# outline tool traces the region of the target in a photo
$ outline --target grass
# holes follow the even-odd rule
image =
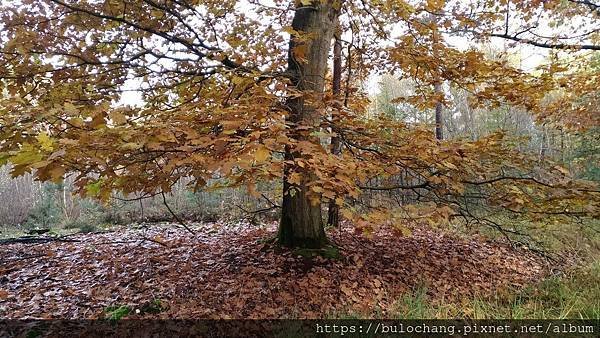
[[[563,276],[550,277],[536,284],[514,293],[498,295],[487,298],[477,297],[470,299],[465,299],[460,303],[445,303],[440,301],[434,302],[429,299],[425,288],[418,288],[411,294],[407,294],[396,302],[391,317],[407,319],[442,318],[497,319],[593,319],[600,318],[600,260],[596,261],[587,266],[578,268]]]
[[[515,290],[490,297],[481,297],[465,298],[460,301],[448,302],[444,300],[433,300],[428,296],[426,287],[419,287],[399,298],[387,313],[383,313],[378,309],[372,309],[370,313],[359,313],[348,311],[330,313],[326,318],[335,319],[351,319],[374,318],[399,319],[552,319],[600,319],[600,260],[596,260],[589,265],[572,270],[567,275],[550,277],[535,285],[532,285],[521,290]]]
[[[9,226],[4,227],[0,227],[0,239],[7,239],[20,238],[26,236],[31,236],[27,233],[27,229],[20,228]],[[70,235],[75,233],[80,232],[79,229],[68,229],[56,227],[52,227],[49,232],[48,232],[41,236],[61,236]]]
[[[127,306],[129,305],[120,305],[110,306],[104,309],[105,318],[114,321],[118,321],[130,315],[135,314],[141,315],[146,314],[157,314],[162,312],[167,309],[166,305],[159,299],[154,299],[148,302],[147,302],[135,307]]]
[[[23,229],[10,226],[0,226],[0,239],[18,238],[26,235],[25,230]]]
[[[551,276],[534,285],[518,290],[505,290],[492,296],[465,298],[458,301],[439,300],[429,298],[426,287],[419,287],[401,297],[382,316],[380,309],[371,309],[369,313],[353,313],[348,311],[330,314],[336,318],[358,319],[363,318],[432,319],[451,319],[455,318],[480,319],[600,319],[600,231],[600,220],[592,220],[581,223],[549,224],[542,225],[520,224],[524,228],[530,228],[528,232],[537,232],[536,237],[547,253],[558,258],[567,257],[565,264],[561,269],[567,268],[561,275]],[[488,237],[502,239],[497,232],[480,232]],[[457,233],[469,237],[468,229],[457,226]]]
[[[509,235],[515,242],[525,244],[529,247],[541,250],[556,257],[566,253],[571,256],[581,260],[591,260],[600,257],[600,219],[583,219],[576,222],[572,220],[566,220],[546,219],[535,222],[515,219],[513,214],[503,213],[489,218],[506,228],[529,235],[525,236]],[[458,235],[469,236],[479,234],[491,239],[505,241],[505,235],[493,228],[487,227],[467,227],[462,220],[458,219],[452,226]]]
[[[91,233],[105,230],[110,228],[111,224],[96,224],[88,222],[79,221],[79,222],[70,223],[63,226],[50,226],[48,232],[42,235],[37,235],[38,236],[52,236],[57,237],[79,233]],[[27,232],[32,229],[26,229],[22,227],[8,226],[0,226],[0,240],[19,238],[26,236],[30,236],[33,235]],[[34,233],[33,236],[36,236]]]
[[[119,306],[115,306],[107,307],[104,311],[106,314],[106,318],[112,321],[116,321],[120,320],[125,317],[131,313],[132,313],[132,309],[129,306],[123,305]]]

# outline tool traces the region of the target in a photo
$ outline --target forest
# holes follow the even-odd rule
[[[0,331],[9,336],[32,336],[17,320],[89,320],[130,323],[134,320],[391,320],[459,319],[464,320],[594,320],[599,331],[600,306],[600,2],[584,0],[240,0],[3,0],[0,4]]]

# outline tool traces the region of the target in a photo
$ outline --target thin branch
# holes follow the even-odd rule
[[[545,43],[517,37],[516,35],[512,35],[504,33],[492,33],[488,36],[501,38],[510,40],[521,43],[527,44],[538,47],[545,48],[567,50],[600,50],[600,45],[575,45],[560,43],[552,44],[554,43]]]
[[[185,222],[178,217],[172,210],[168,204],[166,200],[166,196],[163,190],[161,192],[163,203],[175,220],[181,225],[189,232],[194,235],[195,235],[195,232],[185,224]]]
[[[413,189],[426,188],[430,186],[429,182],[423,182],[423,183],[415,185],[399,185],[384,187],[375,187],[363,186],[359,186],[359,188],[364,190],[383,191],[398,190],[402,189],[409,190]]]

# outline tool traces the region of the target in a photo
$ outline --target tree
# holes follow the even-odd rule
[[[341,95],[342,67],[342,43],[339,34],[335,38],[333,56],[332,95],[337,98]],[[328,207],[328,217],[327,224],[335,227],[339,227],[339,207],[334,200],[330,200]],[[331,141],[331,154],[335,155],[339,155],[342,150],[341,146],[342,146],[340,137],[336,136],[332,136]],[[336,115],[332,113],[332,120],[335,122]],[[346,100],[344,100],[344,106],[348,105],[347,104]],[[350,78],[350,74],[348,74],[348,81]],[[348,91],[349,87],[345,89]]]
[[[310,135],[318,130],[321,123],[315,102],[321,99],[324,89],[324,81],[330,48],[337,24],[340,2],[326,1],[318,3],[309,1],[307,6],[304,1],[299,3],[291,26],[294,31],[311,37],[306,41],[299,37],[292,38],[289,45],[288,70],[291,76],[293,87],[300,92],[310,92],[312,97],[299,96],[290,98],[286,103],[290,110],[289,119],[293,131],[291,137],[299,142],[311,141],[318,144],[318,137]],[[300,150],[285,146],[285,156],[286,164],[284,170],[284,192],[281,222],[279,232],[279,242],[287,246],[297,246],[315,248],[320,248],[327,242],[322,222],[319,190],[311,187],[317,177],[312,171],[299,168],[295,171],[295,159],[303,157]],[[292,175],[297,175],[297,179],[292,182]]]
[[[0,99],[0,163],[12,162],[14,176],[33,171],[38,179],[59,181],[71,173],[80,192],[107,201],[114,191],[152,196],[167,193],[180,179],[189,179],[191,190],[247,185],[249,192],[258,196],[257,182],[283,179],[279,241],[286,246],[320,247],[326,244],[321,211],[322,201],[340,207],[340,213],[365,231],[385,223],[399,227],[409,218],[442,223],[455,216],[478,221],[502,230],[498,224],[469,208],[473,203],[497,210],[506,210],[522,218],[598,216],[598,190],[592,183],[572,180],[563,168],[548,161],[539,162],[520,152],[503,135],[495,134],[474,141],[436,140],[430,129],[377,115],[367,116],[368,99],[360,85],[373,71],[393,73],[416,84],[414,94],[402,99],[415,109],[431,111],[440,100],[434,84],[443,83],[469,91],[474,105],[493,107],[508,103],[528,111],[540,120],[562,122],[574,129],[598,125],[598,115],[578,98],[593,95],[598,72],[578,72],[571,62],[586,63],[589,57],[562,45],[548,47],[562,49],[575,55],[569,62],[553,61],[531,74],[499,60],[490,60],[474,48],[461,51],[440,38],[433,53],[429,39],[437,34],[466,34],[482,42],[497,35],[489,31],[506,21],[494,0],[469,3],[438,0],[422,2],[398,1],[278,0],[269,5],[256,1],[70,0],[14,1],[1,4],[0,65],[0,88],[6,95]],[[353,49],[347,63],[355,66],[346,86],[343,108],[337,97],[325,89],[331,44],[339,22],[340,42]],[[521,18],[540,10],[554,19],[564,14],[575,18],[585,14],[578,3],[531,1],[507,6],[506,15],[518,12]],[[404,191],[413,194],[418,205],[403,206],[401,213],[389,208],[387,199],[361,209],[359,197],[365,192]],[[335,151],[325,142],[336,137],[344,151]],[[571,93],[553,94],[565,87],[577,89],[578,97]],[[139,94],[137,102],[125,102],[128,91]],[[594,37],[591,31],[579,47],[588,46]],[[436,15],[435,23],[423,24],[429,15]],[[353,32],[351,41],[344,40],[349,30]]]

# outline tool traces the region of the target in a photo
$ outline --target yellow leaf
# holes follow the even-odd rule
[[[84,121],[83,119],[79,117],[74,117],[76,118],[72,118],[69,120],[69,124],[75,127],[82,127],[84,125]]]
[[[125,115],[119,112],[111,112],[109,115],[111,120],[117,125],[122,125],[127,123],[127,119]]]
[[[256,184],[254,183],[248,183],[247,186],[248,191],[252,197],[258,198],[261,196],[259,192],[256,189]]]
[[[270,150],[263,146],[260,146],[256,151],[254,155],[256,162],[260,163],[264,162],[268,159],[270,155]]]
[[[319,186],[313,186],[312,185],[311,190],[316,193],[320,193],[323,192],[323,188]]]
[[[305,62],[306,60],[306,55],[308,51],[307,45],[305,44],[300,44],[302,45],[298,45],[293,48],[292,52],[295,59],[300,62]]]
[[[334,199],[336,195],[335,192],[328,190],[327,190],[323,192],[323,196],[326,198],[330,199]]]
[[[163,245],[167,245],[165,241],[165,238],[160,235],[157,235],[153,237],[152,240],[157,243]]]
[[[68,114],[73,115],[77,114],[79,112],[75,105],[71,104],[73,103],[66,102],[64,105],[65,112]]]
[[[458,169],[457,166],[452,163],[448,162],[444,162],[444,165],[448,168],[453,169],[451,170],[456,170]]]
[[[301,183],[301,175],[297,173],[293,173],[289,176],[288,181],[288,183],[295,185],[297,185]]]
[[[31,144],[25,143],[22,147],[20,151],[15,155],[10,158],[10,162],[16,165],[29,165],[33,163],[41,161],[44,156],[37,151],[36,151]]]
[[[354,215],[352,211],[348,209],[341,209],[341,213],[344,218],[348,219],[352,219]]]
[[[286,26],[282,28],[282,31],[289,34],[294,36],[295,35],[299,35],[297,34],[299,33],[290,26]]]
[[[36,138],[40,144],[42,149],[48,151],[52,151],[53,149],[53,142],[46,132],[40,132],[42,133],[38,134]]]
[[[137,150],[143,148],[143,145],[139,143],[133,142],[129,142],[122,145],[121,146],[122,149],[129,150]]]
[[[555,166],[554,168],[561,172],[561,173],[565,175],[569,175],[570,174],[568,169],[565,168],[561,166]]]

